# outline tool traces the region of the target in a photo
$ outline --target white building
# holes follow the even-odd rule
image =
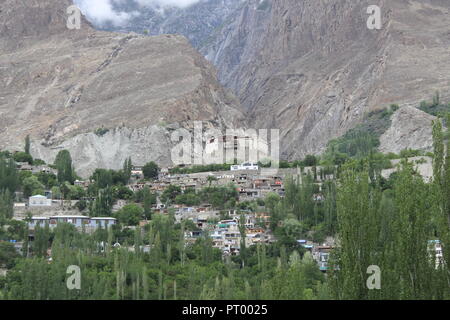
[[[61,215],[59,216],[43,217],[39,216],[35,217],[32,217],[28,224],[30,229],[30,230],[34,230],[37,226],[44,227],[48,224],[50,228],[54,228],[60,223],[68,223],[74,225],[79,231],[84,229],[88,232],[92,232],[99,228],[106,229],[117,223],[117,219],[110,217],[90,217],[78,215]]]
[[[232,165],[230,169],[231,171],[248,170],[259,170],[259,167],[257,163],[245,162],[247,163],[243,163],[240,165]]]
[[[32,207],[47,207],[52,205],[52,200],[47,198],[47,197],[40,195],[37,195],[29,197],[29,206]]]

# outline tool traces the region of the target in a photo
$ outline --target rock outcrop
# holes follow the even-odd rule
[[[436,120],[437,118],[411,106],[405,106],[396,111],[391,118],[392,122],[390,127],[380,138],[380,145],[379,150],[384,153],[388,153],[390,152],[398,154],[404,149],[423,150],[421,151],[431,152],[433,151],[432,128],[432,122]]]
[[[191,127],[193,121],[204,121],[215,128],[240,127],[243,123],[243,116],[239,109],[239,102],[218,83],[214,68],[182,36],[166,35],[152,37],[96,31],[84,18],[80,30],[70,30],[66,27],[68,0],[53,0],[25,1],[6,0],[0,4],[0,149],[22,150],[24,137],[28,134],[32,137],[32,151],[34,156],[51,163],[57,151],[66,148],[70,150],[79,174],[88,175],[95,167],[120,168],[125,158],[131,156],[137,165],[154,159],[164,165],[170,164],[170,130],[179,126]],[[93,133],[100,128],[108,133],[102,135]]]

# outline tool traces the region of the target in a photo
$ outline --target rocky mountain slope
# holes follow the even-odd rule
[[[278,128],[282,130],[282,147],[284,158],[295,158],[322,151],[330,139],[341,135],[354,126],[371,110],[388,106],[392,103],[417,106],[422,99],[429,99],[437,89],[445,99],[449,99],[450,71],[450,30],[450,1],[446,0],[283,0],[248,0],[241,10],[230,18],[229,23],[215,33],[200,51],[218,67],[220,81],[234,91],[249,114],[251,125],[257,128]],[[367,25],[367,8],[371,5],[379,5],[382,16],[382,30],[368,30]],[[420,142],[407,146],[423,148]],[[405,124],[394,121],[399,127]],[[388,132],[400,131],[400,127]]]
[[[134,163],[141,164],[153,160],[166,165],[170,163],[170,132],[179,126],[190,127],[193,120],[201,120],[215,127],[240,126],[243,119],[236,99],[220,86],[216,78],[213,67],[181,36],[168,35],[153,37],[95,31],[84,18],[80,30],[69,30],[66,26],[66,8],[73,3],[68,0],[51,0],[25,1],[7,0],[0,3],[0,149],[22,150],[24,137],[30,133],[32,140],[32,152],[34,156],[52,162],[57,152],[64,148],[70,149],[79,173],[87,176],[95,167],[120,168],[126,157],[132,156]],[[93,133],[103,127],[102,134]]]

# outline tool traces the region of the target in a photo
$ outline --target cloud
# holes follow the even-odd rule
[[[154,5],[165,6],[173,6],[182,8],[187,7],[197,2],[199,2],[199,0],[135,0],[139,5],[144,6],[150,6]]]
[[[75,0],[74,2],[88,19],[89,20],[96,25],[103,25],[109,22],[116,26],[122,25],[132,17],[134,13],[123,12],[114,10],[111,0]]]
[[[174,7],[184,8],[202,0],[74,0],[75,3],[89,20],[95,25],[104,25],[107,23],[111,23],[116,26],[123,26],[127,21],[140,14],[138,11],[134,11],[128,12],[116,10],[114,4],[136,4],[141,7],[156,7],[163,8],[169,6]]]

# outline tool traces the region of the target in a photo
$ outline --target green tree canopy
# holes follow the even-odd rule
[[[157,179],[158,177],[159,168],[155,162],[152,161],[144,165],[143,170],[144,177],[147,179]]]
[[[67,150],[61,150],[57,155],[55,159],[54,164],[56,167],[58,171],[58,181],[61,183],[65,183],[63,182],[67,181],[72,184],[74,183],[75,177],[74,169],[72,163],[72,159],[69,151]]]

